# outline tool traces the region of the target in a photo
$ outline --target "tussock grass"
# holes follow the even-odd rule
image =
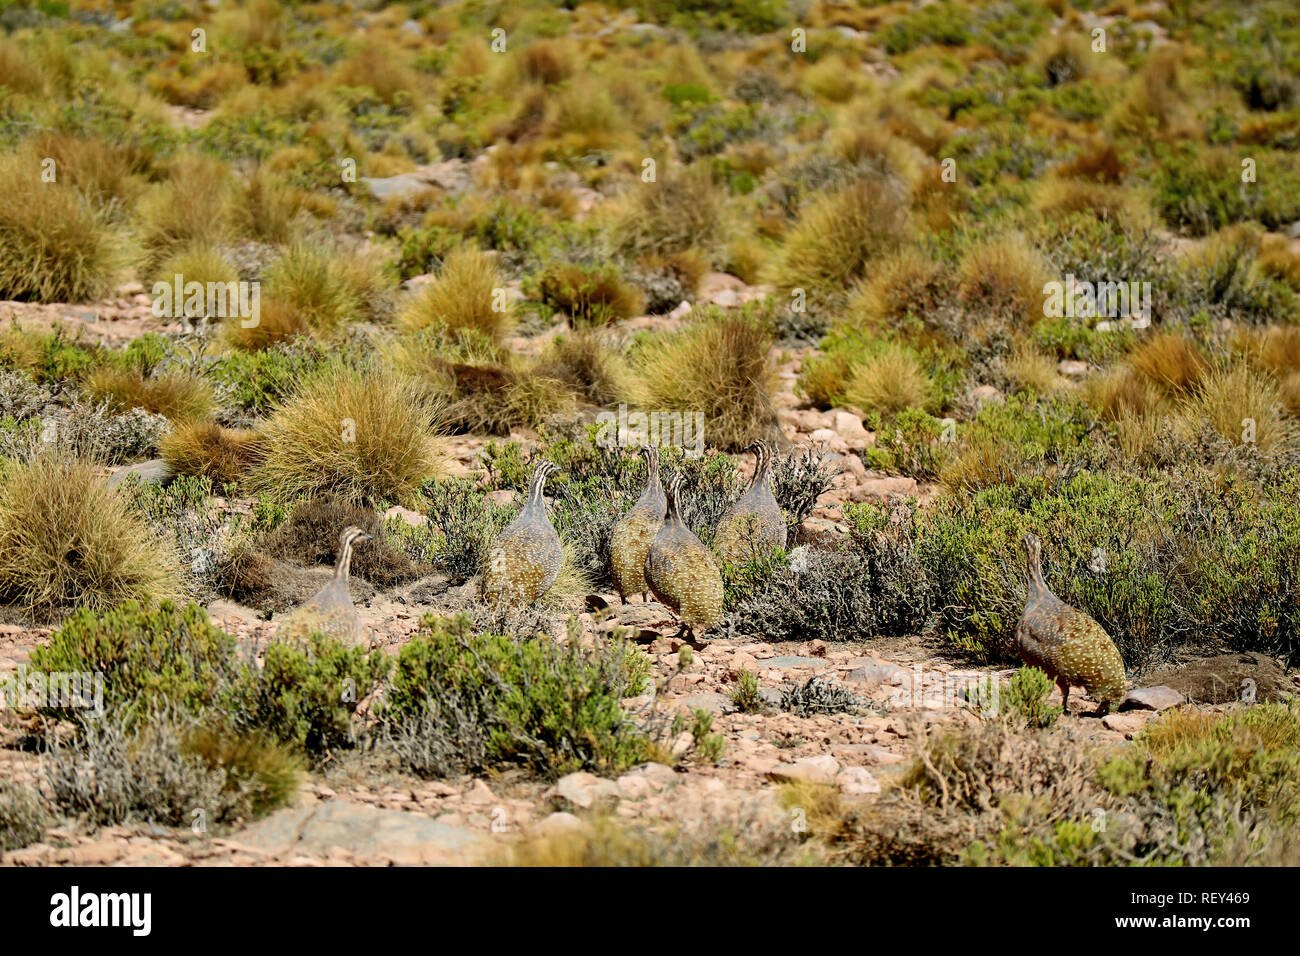
[[[178,474],[199,476],[210,478],[216,487],[240,480],[260,459],[260,436],[254,431],[242,429],[228,429],[211,422],[192,422],[177,426],[160,443],[160,454]]]
[[[504,281],[492,256],[472,248],[461,248],[448,255],[436,280],[425,287],[408,302],[400,317],[404,327],[413,330],[438,328],[454,333],[468,330],[481,333],[499,344],[513,329],[516,321],[515,312],[509,303],[503,301],[504,309],[493,309],[498,290],[504,290]]]
[[[600,331],[591,328],[558,336],[550,343],[536,370],[538,374],[564,382],[588,400],[598,405],[612,404],[625,397],[630,387],[630,373],[625,360],[621,353],[612,348]]]
[[[667,256],[696,249],[715,262],[726,239],[725,194],[713,181],[710,170],[702,163],[680,171],[659,169],[657,183],[645,183],[638,180],[629,191],[624,207],[617,215],[611,229],[616,247],[627,256],[637,257],[652,253]]]
[[[863,178],[839,190],[818,196],[803,212],[767,273],[768,280],[785,292],[798,288],[821,291],[834,298],[842,296],[842,290],[856,280],[869,276],[875,261],[894,250],[909,235],[910,226],[905,197],[894,184],[880,178]]]
[[[50,451],[9,467],[0,477],[0,600],[17,606],[35,619],[47,620],[78,607],[102,609],[130,599],[150,603],[180,594],[181,574],[176,555],[97,473],[93,465]]]
[[[621,278],[616,268],[612,266],[585,267],[574,263],[558,263],[551,266],[541,278],[539,288],[542,301],[566,313],[576,325],[601,325],[640,314],[645,306],[644,298],[636,288]]]
[[[286,501],[301,497],[332,496],[351,503],[415,502],[421,482],[439,473],[441,463],[433,433],[440,416],[423,389],[387,370],[358,371],[344,367],[332,367],[300,386],[288,401],[273,413],[262,428],[265,456],[251,476],[255,486],[276,500]]]
[[[1294,420],[1286,416],[1279,387],[1271,376],[1256,370],[1246,363],[1237,363],[1208,372],[1193,392],[1180,405],[1180,417],[1183,427],[1194,432],[1203,424],[1209,424],[1219,435],[1232,444],[1254,444],[1261,452],[1271,452],[1294,446],[1300,433]]]
[[[202,379],[181,370],[171,370],[147,374],[136,368],[126,368],[107,363],[92,371],[87,377],[85,384],[86,391],[93,400],[106,402],[114,409],[127,410],[138,407],[163,416],[174,422],[188,422],[204,418],[212,412],[214,405],[210,388]]]
[[[972,247],[962,259],[958,271],[958,299],[970,310],[1004,320],[1014,318],[1035,322],[1042,317],[1044,305],[1043,287],[1049,278],[1046,266],[1040,254],[1019,234],[1009,234],[988,239]]]
[[[633,359],[635,384],[632,392],[640,405],[647,409],[704,413],[706,441],[726,450],[743,447],[757,438],[770,435],[776,425],[770,399],[777,382],[768,354],[775,341],[768,322],[748,311],[726,313],[712,307],[695,315],[687,328],[648,343]]]
[[[210,282],[228,283],[239,281],[239,272],[221,250],[209,243],[199,242],[184,247],[162,262],[153,278],[171,285],[176,275],[181,275],[184,283],[197,282],[205,285]]]
[[[168,256],[187,245],[195,242],[217,244],[230,237],[236,199],[235,183],[226,166],[213,158],[192,154],[182,154],[173,161],[168,179],[143,196],[138,205],[141,240],[145,253],[145,269],[150,272]]]
[[[0,275],[0,298],[44,302],[82,302],[108,293],[121,265],[117,239],[107,221],[65,176],[53,183],[41,182],[41,156],[25,150],[0,159]]]
[[[928,324],[934,312],[952,296],[951,279],[943,265],[912,246],[881,259],[873,268],[870,278],[855,288],[846,307],[847,323],[866,329],[896,327],[910,316]]]
[[[876,411],[885,414],[895,414],[908,408],[924,408],[930,406],[934,399],[933,384],[913,352],[898,346],[888,346],[856,364],[845,385],[844,396],[846,402],[866,412]]]
[[[1185,392],[1194,387],[1210,369],[1209,363],[1195,343],[1177,333],[1167,332],[1155,336],[1134,350],[1129,357],[1129,362],[1133,368],[1154,384],[1170,394]]]

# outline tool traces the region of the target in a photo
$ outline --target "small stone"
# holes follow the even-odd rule
[[[559,779],[550,794],[553,799],[557,799],[579,809],[588,810],[599,807],[608,808],[617,803],[620,795],[618,785],[614,782],[587,772],[573,772]]]
[[[836,784],[842,793],[852,795],[879,794],[881,790],[880,784],[872,774],[864,767],[845,767],[835,778]]]
[[[555,836],[580,832],[586,828],[582,820],[570,813],[561,811],[552,813],[537,824],[536,830],[545,835]]]
[[[1183,704],[1187,701],[1184,695],[1170,687],[1163,685],[1159,685],[1151,687],[1136,689],[1130,692],[1120,704],[1119,710],[1141,710],[1160,711]]]
[[[1063,360],[1058,363],[1058,373],[1069,378],[1080,378],[1088,374],[1089,365],[1085,362],[1074,360]]]
[[[1128,739],[1132,739],[1146,724],[1155,714],[1150,711],[1129,711],[1131,712],[1106,714],[1102,719],[1102,723],[1107,729],[1121,733]]]
[[[995,387],[990,385],[981,385],[970,390],[967,394],[967,402],[978,410],[990,403],[1001,404],[1004,400],[1003,394]]]
[[[837,759],[829,755],[819,755],[811,757],[806,757],[787,764],[781,764],[767,773],[768,778],[780,782],[804,782],[830,785],[834,783],[840,768]]]

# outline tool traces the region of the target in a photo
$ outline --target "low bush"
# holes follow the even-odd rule
[[[590,651],[579,647],[575,634],[562,646],[545,639],[517,642],[506,636],[472,633],[464,616],[449,621],[425,617],[419,634],[400,651],[383,715],[391,727],[406,735],[406,753],[420,755],[410,769],[433,776],[500,765],[522,764],[550,777],[581,769],[605,773],[616,772],[647,759],[649,742],[622,711],[619,700],[643,691],[649,664],[643,655],[621,642],[599,645]],[[417,727],[423,743],[414,751],[412,734]]]

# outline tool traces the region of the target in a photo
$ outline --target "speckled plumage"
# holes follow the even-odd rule
[[[1022,658],[1026,664],[1041,669],[1056,681],[1062,692],[1063,705],[1067,705],[1070,686],[1080,686],[1102,702],[1098,713],[1105,714],[1111,703],[1123,697],[1125,684],[1124,662],[1114,643],[1102,627],[1088,615],[1059,600],[1049,589],[1043,577],[1041,565],[1041,542],[1036,535],[1027,535],[1023,543],[1027,560],[1027,596],[1025,609],[1015,633]]]
[[[349,591],[348,578],[353,548],[357,543],[370,540],[372,536],[352,525],[342,532],[334,573],[330,581],[286,621],[284,632],[286,636],[304,636],[314,631],[336,638],[350,645],[360,643],[364,636],[362,625]]]
[[[723,587],[719,568],[712,554],[681,519],[677,504],[683,477],[680,473],[672,478],[666,491],[667,506],[666,519],[651,543],[645,563],[645,578],[655,598],[676,612],[684,627],[694,633],[708,629],[719,622],[722,616]]]
[[[554,583],[562,564],[562,550],[560,540],[548,516],[543,495],[546,478],[559,470],[553,463],[543,460],[534,469],[526,502],[519,515],[500,535],[489,550],[483,580],[483,598],[490,603],[505,601],[517,605],[530,605],[547,592]]]
[[[779,548],[784,548],[787,540],[787,528],[784,516],[771,488],[769,472],[773,454],[772,448],[766,441],[759,441],[746,448],[757,456],[754,475],[748,488],[728,509],[719,522],[715,538],[716,549],[724,560],[740,564]]]
[[[641,448],[640,454],[647,464],[647,477],[644,490],[632,508],[614,527],[611,537],[611,568],[614,581],[621,597],[625,602],[629,595],[639,593],[644,596],[649,590],[645,575],[646,558],[651,544],[663,523],[666,512],[666,497],[659,477],[657,449],[652,446]]]

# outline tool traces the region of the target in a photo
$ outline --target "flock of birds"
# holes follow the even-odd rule
[[[784,517],[772,491],[770,475],[773,448],[761,440],[746,449],[756,455],[756,470],[746,490],[727,510],[716,529],[717,555],[702,543],[682,519],[678,505],[684,476],[678,472],[665,487],[659,474],[658,449],[648,445],[638,452],[646,466],[646,480],[640,497],[614,527],[611,539],[611,572],[621,600],[626,603],[630,595],[653,596],[677,615],[684,631],[693,636],[717,624],[722,618],[723,586],[718,559],[739,563],[787,544],[787,530]],[[490,548],[483,580],[484,600],[528,606],[552,587],[563,562],[561,543],[547,513],[543,495],[546,480],[558,467],[544,459],[533,469],[528,496],[519,516],[505,529]]]
[[[723,587],[718,558],[739,564],[787,544],[785,519],[771,488],[772,446],[760,440],[746,449],[756,455],[756,470],[745,491],[724,514],[715,533],[716,555],[683,522],[678,506],[684,475],[676,473],[665,487],[660,478],[657,448],[645,447],[639,453],[646,465],[646,483],[637,501],[613,528],[611,544],[611,573],[623,603],[634,594],[650,595],[677,614],[683,633],[695,636],[718,624],[722,617]],[[1066,713],[1071,686],[1081,686],[1099,702],[1098,717],[1125,693],[1125,670],[1121,655],[1106,631],[1093,618],[1060,600],[1050,590],[1042,573],[1041,540],[1031,533],[1023,538],[1027,578],[1025,607],[1015,633],[1023,662],[1043,670],[1060,688]],[[482,581],[484,600],[530,606],[552,588],[563,563],[562,543],[547,513],[544,493],[547,478],[559,470],[554,463],[541,459],[533,469],[526,500],[517,518],[501,532],[489,551]],[[348,574],[354,546],[372,537],[359,528],[350,526],[342,533],[337,563],[331,581],[303,606],[326,632],[354,644],[362,639],[362,625],[348,590]]]

